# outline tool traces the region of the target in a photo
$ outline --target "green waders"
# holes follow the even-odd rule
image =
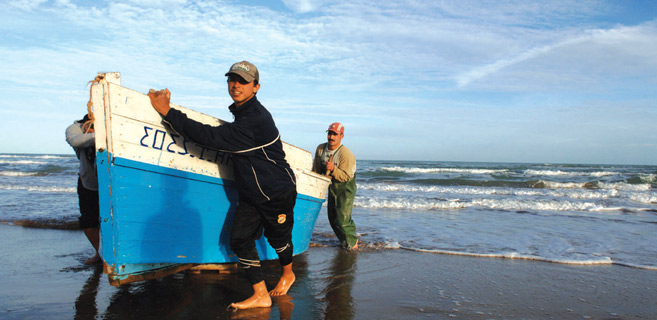
[[[328,219],[333,230],[341,243],[347,248],[351,248],[357,244],[356,227],[351,217],[353,204],[356,192],[356,180],[355,177],[346,182],[339,182],[334,179],[329,187],[328,205]]]

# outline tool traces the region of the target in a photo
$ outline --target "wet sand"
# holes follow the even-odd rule
[[[251,288],[243,273],[221,274],[210,272],[200,274],[180,273],[161,279],[125,285],[118,288],[110,286],[100,267],[82,264],[93,253],[81,231],[38,229],[0,225],[0,253],[2,257],[3,275],[0,280],[0,319],[315,319],[657,319],[657,272],[618,266],[573,266],[542,262],[453,256],[397,250],[380,250],[367,248],[355,254],[332,247],[313,247],[295,259],[294,269],[298,279],[286,297],[275,299],[271,308],[233,312],[225,310],[228,304],[248,297]],[[268,263],[265,270],[268,287],[275,286],[279,270],[277,263]]]

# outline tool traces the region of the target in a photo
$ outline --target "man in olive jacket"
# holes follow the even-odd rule
[[[353,204],[357,188],[355,176],[356,168],[356,159],[352,152],[345,146],[340,143],[344,137],[344,126],[340,123],[336,122],[331,124],[328,129],[327,143],[320,144],[317,148],[315,155],[313,166],[313,171],[330,176],[332,181],[329,187],[328,206],[328,218],[331,226],[336,235],[343,246],[348,249],[354,250],[358,250],[358,242],[355,224],[351,217]]]

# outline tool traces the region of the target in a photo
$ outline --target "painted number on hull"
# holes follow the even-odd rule
[[[217,164],[227,164],[230,159],[229,155],[223,152],[198,145],[199,144],[193,144],[198,150],[198,152],[190,152],[187,147],[189,142],[185,138],[173,133],[168,133],[162,130],[144,126],[144,135],[140,141],[140,145],[144,147],[162,151],[164,150],[171,153],[176,153],[180,155],[188,155],[191,157],[197,157],[202,160],[213,162]],[[173,150],[176,145],[180,146],[183,150],[182,152]]]

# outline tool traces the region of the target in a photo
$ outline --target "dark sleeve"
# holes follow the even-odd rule
[[[201,123],[188,118],[183,112],[172,108],[163,119],[175,132],[196,143],[206,147],[229,151],[239,151],[252,148],[255,144],[253,133],[247,126],[231,123],[226,123],[219,126],[213,126]]]

